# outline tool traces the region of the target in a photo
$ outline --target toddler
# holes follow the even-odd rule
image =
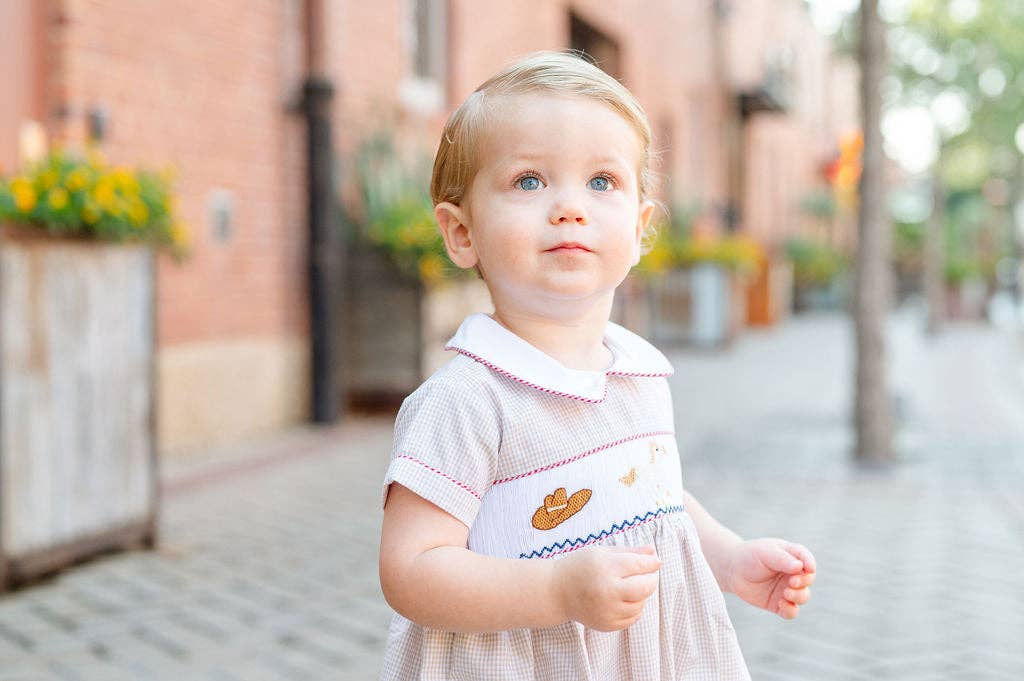
[[[450,259],[461,268],[476,268],[490,291],[495,313],[468,316],[448,345],[458,354],[405,400],[396,421],[393,456],[384,481],[380,576],[383,594],[397,612],[390,627],[383,680],[726,680],[750,679],[723,601],[724,590],[788,620],[808,601],[816,563],[806,547],[778,539],[743,540],[715,521],[683,487],[668,381],[673,367],[654,346],[609,319],[615,290],[638,260],[652,211],[649,163],[650,127],[641,106],[619,82],[575,55],[542,51],[524,58],[484,82],[449,118],[436,156],[431,185],[435,214]]]

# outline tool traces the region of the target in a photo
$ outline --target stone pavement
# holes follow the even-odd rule
[[[919,337],[917,319],[901,314],[891,325],[892,369],[902,420],[898,446],[902,462],[888,470],[850,465],[849,395],[852,333],[846,320],[835,316],[799,318],[773,330],[748,332],[725,353],[673,352],[675,409],[686,484],[718,518],[745,536],[782,536],[811,546],[819,562],[813,601],[797,620],[787,622],[727,597],[754,680],[1024,680],[1024,349],[1013,335],[982,327],[956,327],[932,342]],[[389,449],[390,419],[360,418],[331,429],[304,428],[211,456],[216,464],[179,464],[163,473],[167,481],[159,549],[99,559],[0,599],[0,680],[163,681],[317,681],[376,678],[390,615],[377,584],[376,549],[380,521],[379,486]]]
[[[852,330],[837,320],[804,320],[745,342],[734,355],[705,360],[677,356],[676,395],[686,395],[677,407],[677,431],[685,434],[687,414],[700,425],[684,445],[684,480],[713,514],[744,536],[784,536],[812,548],[820,568],[812,602],[796,621],[786,622],[728,596],[731,614],[754,678],[760,681],[791,679],[889,679],[903,681],[1024,679],[1024,385],[1020,339],[982,327],[957,327],[932,342],[921,338],[915,320],[904,316],[892,325],[892,366],[902,424],[897,446],[902,463],[886,471],[850,466],[851,431],[849,421]],[[686,383],[710,393],[710,404],[685,392]]]

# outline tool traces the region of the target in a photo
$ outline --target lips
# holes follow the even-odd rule
[[[545,252],[555,252],[564,251],[568,252],[572,251],[585,252],[593,252],[589,248],[577,242],[563,242],[548,250]]]

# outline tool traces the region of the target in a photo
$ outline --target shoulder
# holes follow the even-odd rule
[[[430,377],[404,400],[395,422],[391,464],[385,477],[382,500],[386,502],[388,486],[393,482],[399,482],[414,493],[439,507],[470,527],[475,517],[482,497],[495,478],[496,463],[502,441],[502,423],[493,394],[488,389],[487,377],[468,364],[456,357]]]
[[[492,373],[487,368],[468,358],[458,355],[448,362],[404,399],[396,419],[396,430],[401,431],[410,427],[418,429],[442,426],[455,426],[459,429],[474,428],[482,432],[497,432],[500,428],[502,402]]]
[[[408,404],[420,405],[432,402],[479,404],[483,402],[491,407],[496,406],[495,383],[493,373],[485,366],[463,355],[456,355],[427,379],[415,390],[406,397],[403,403],[403,409]]]

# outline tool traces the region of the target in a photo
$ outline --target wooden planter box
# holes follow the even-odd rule
[[[985,318],[988,294],[985,282],[979,279],[968,279],[962,282],[954,283],[946,282],[944,289],[945,293],[945,312],[947,319],[957,321],[979,321]]]
[[[0,227],[0,590],[112,549],[154,545],[158,495],[154,429],[154,255],[148,247],[105,244],[82,240],[58,239],[11,227]]]
[[[383,251],[361,242],[352,244],[348,260],[350,264],[344,328],[346,349],[343,373],[349,408],[389,408],[418,386],[423,367],[419,344],[423,287],[419,281],[403,275]]]
[[[346,340],[345,383],[350,408],[393,409],[427,377],[452,357],[443,347],[469,313],[494,311],[485,285],[479,280],[460,281],[428,289],[420,281],[402,274],[385,253],[368,245],[356,244],[351,251],[350,292],[346,318]]]
[[[423,324],[421,329],[422,371],[421,379],[425,379],[453,357],[453,352],[444,349],[447,344],[467,315],[477,312],[493,313],[494,309],[489,293],[483,281],[478,279],[448,282],[425,290],[421,303]]]
[[[827,284],[809,285],[794,285],[793,308],[795,312],[839,311],[847,308],[849,301],[845,277],[837,277]]]
[[[713,264],[702,264],[691,267],[672,270],[659,277],[651,279],[650,306],[651,304],[649,339],[657,345],[688,345],[705,348],[717,348],[731,344],[745,324],[747,313],[747,285],[744,279],[724,267]]]
[[[793,265],[788,260],[765,257],[760,261],[749,286],[747,300],[747,324],[753,326],[771,326],[785,320],[788,316],[793,305]]]

